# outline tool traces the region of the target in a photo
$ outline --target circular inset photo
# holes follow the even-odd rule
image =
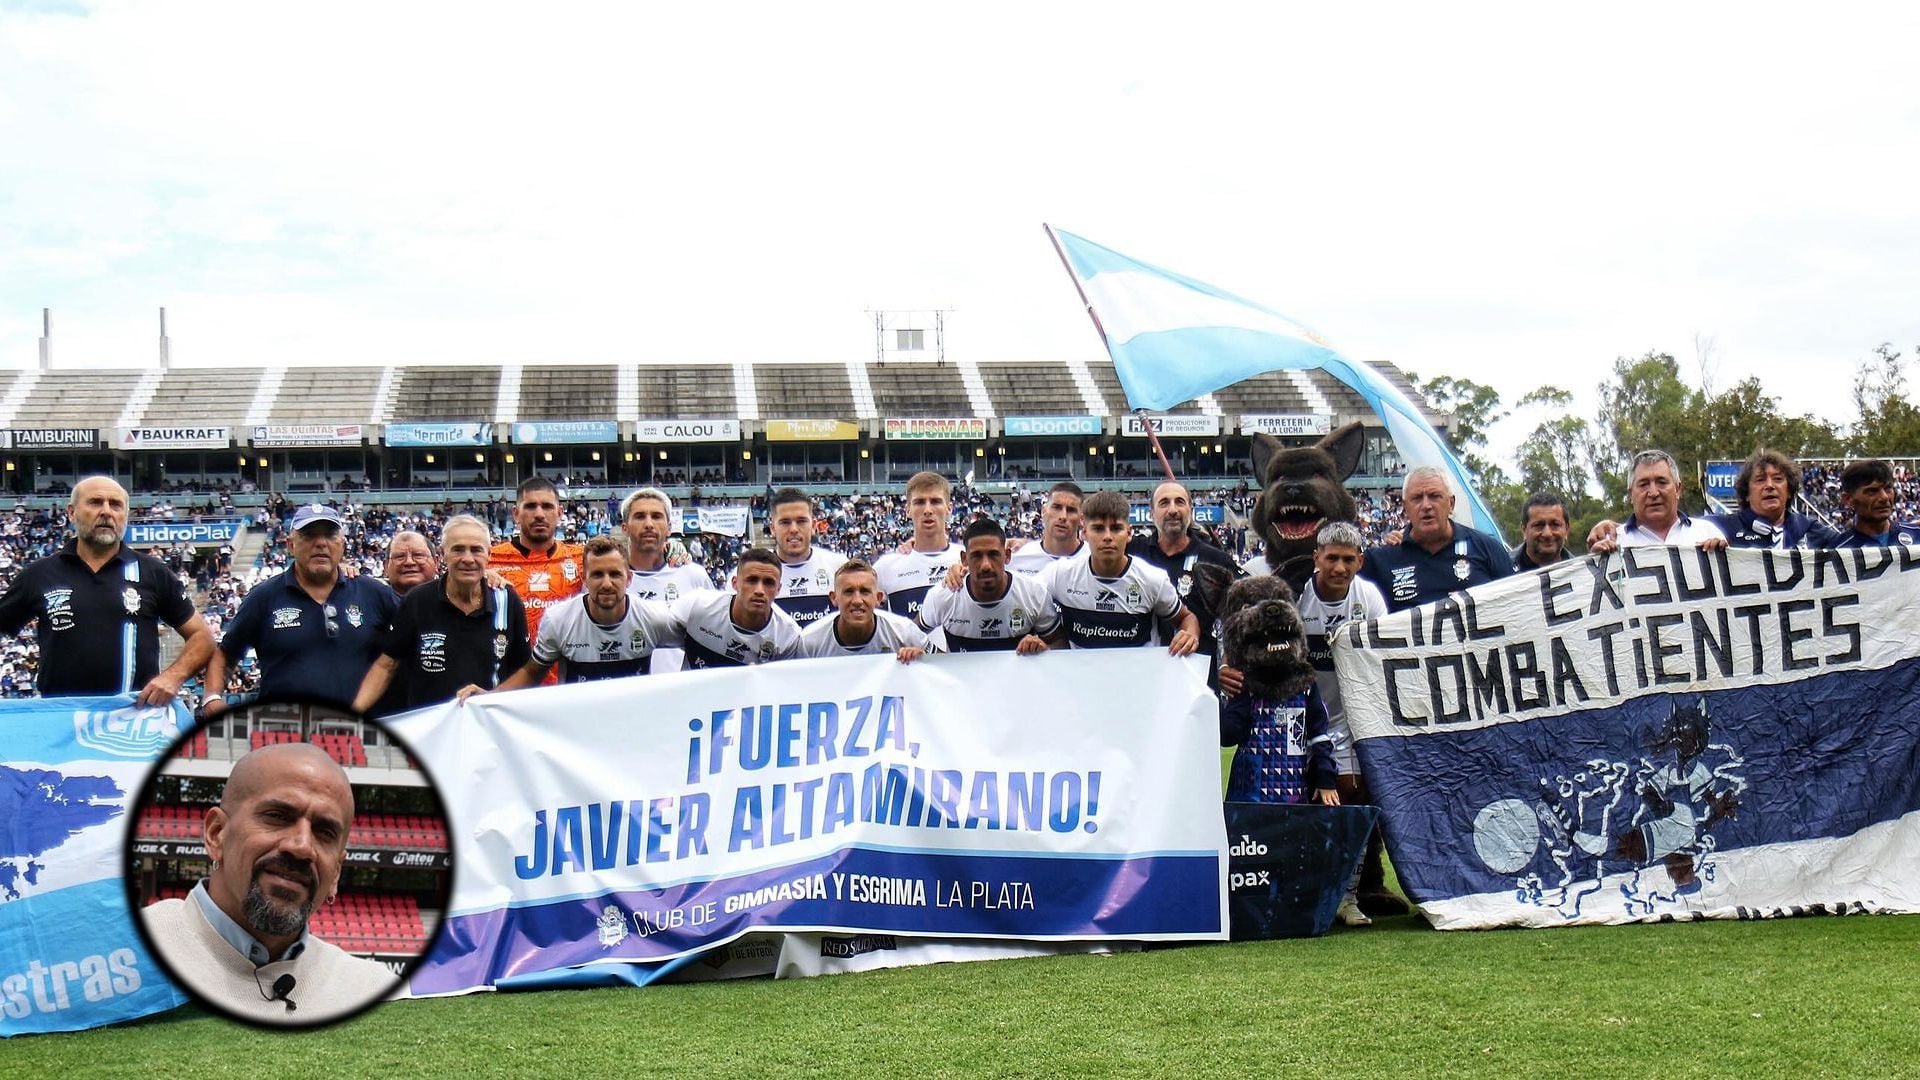
[[[448,826],[432,779],[383,725],[330,705],[283,701],[238,706],[184,735],[148,778],[128,840],[128,885],[141,934],[176,984],[200,1004],[239,1021],[272,1028],[311,1027],[343,1020],[394,995],[431,944],[451,890],[453,868]]]

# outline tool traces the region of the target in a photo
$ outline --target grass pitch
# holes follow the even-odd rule
[[[1920,1076],[1920,917],[1857,917],[1440,934],[1408,916],[1318,939],[1171,948],[1118,956],[1076,956],[945,965],[794,981],[753,981],[651,988],[499,994],[389,1004],[344,1025],[306,1034],[257,1033],[189,1008],[118,1028],[0,1042],[0,1076],[212,1076],[294,1078],[359,1076],[862,1075],[1769,1076]]]

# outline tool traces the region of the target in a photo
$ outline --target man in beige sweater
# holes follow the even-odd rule
[[[344,1016],[397,990],[397,976],[381,963],[351,956],[308,932],[307,921],[316,904],[333,901],[353,816],[353,794],[343,771],[325,752],[309,744],[279,744],[256,749],[234,765],[218,806],[209,810],[202,828],[212,871],[184,900],[168,900],[146,907],[142,913],[149,940],[183,989],[205,1004],[249,1022],[304,1027]]]

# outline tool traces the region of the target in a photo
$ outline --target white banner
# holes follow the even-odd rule
[[[1304,436],[1324,436],[1331,431],[1331,414],[1310,413],[1306,414],[1244,414],[1239,417],[1239,429],[1242,434],[1250,435],[1263,433],[1277,437]]]
[[[680,531],[686,534],[706,533],[733,536],[745,536],[750,528],[750,513],[747,507],[703,507],[699,508],[687,508],[682,511],[682,526]]]
[[[1153,425],[1154,431],[1162,437],[1215,437],[1221,433],[1220,417],[1205,415],[1156,415],[1148,418]],[[1128,414],[1122,418],[1121,435],[1129,437],[1147,437],[1147,430],[1140,417],[1133,414]]]
[[[363,424],[338,424],[334,425],[265,425],[252,427],[251,440],[254,447],[305,447],[360,446],[367,432]]]
[[[731,442],[740,439],[740,422],[736,419],[700,419],[688,420],[666,419],[643,419],[636,422],[635,442],[642,443],[697,442]]]
[[[590,964],[656,964],[769,930],[977,939],[1090,940],[1224,940],[1227,843],[1220,808],[1217,706],[1200,665],[1151,649],[934,656],[906,666],[889,657],[836,658],[649,676],[490,695],[405,716],[394,725],[436,776],[463,778],[446,790],[458,872],[445,930],[410,982],[415,995],[460,993]]]
[[[225,426],[204,426],[200,427],[115,427],[114,432],[114,447],[120,449],[162,450],[167,449],[225,449],[232,444],[232,428]]]

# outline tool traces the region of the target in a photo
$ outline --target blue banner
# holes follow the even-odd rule
[[[1704,490],[1706,495],[1730,504],[1736,501],[1736,479],[1742,463],[1727,461],[1707,462],[1704,467]]]
[[[1019,657],[1008,654],[938,655],[905,665],[888,656],[807,660],[488,695],[399,718],[394,725],[436,775],[473,777],[464,791],[448,792],[458,874],[442,936],[410,981],[414,995],[458,993],[622,966],[621,981],[644,982],[660,967],[763,931],[1054,941],[1221,940],[1226,936],[1225,839],[1218,795],[1217,707],[1199,663],[1177,661],[1158,650],[1101,650]],[[1023,709],[982,711],[974,705],[983,684]],[[1031,716],[1048,717],[1048,739],[1032,738]],[[622,716],[622,736],[609,739],[605,716]]]
[[[493,442],[493,424],[485,422],[457,422],[453,423],[390,423],[385,426],[383,439],[387,446],[397,447],[487,446]]]
[[[186,1001],[147,952],[133,924],[122,874],[126,863],[125,838],[140,786],[154,761],[191,720],[185,707],[135,709],[130,696],[107,698],[22,699],[0,702],[0,1035],[77,1030],[109,1024],[172,1008]]]
[[[1103,419],[1096,415],[1068,415],[1064,416],[1008,416],[1003,419],[1003,435],[1010,437],[1050,437],[1095,436],[1102,434]]]
[[[1920,689],[1920,548],[1866,549],[1827,552],[1636,547],[1501,581],[1343,631],[1334,650],[1348,716],[1402,884],[1439,928],[1756,917],[1812,911],[1893,912],[1920,910]]]
[[[556,421],[522,422],[511,425],[512,440],[516,444],[610,444],[619,442],[618,422],[611,420],[590,421]]]
[[[214,545],[234,541],[245,524],[244,520],[235,518],[212,521],[179,521],[139,522],[128,524],[125,542],[134,547],[166,545],[183,542],[198,545]]]

